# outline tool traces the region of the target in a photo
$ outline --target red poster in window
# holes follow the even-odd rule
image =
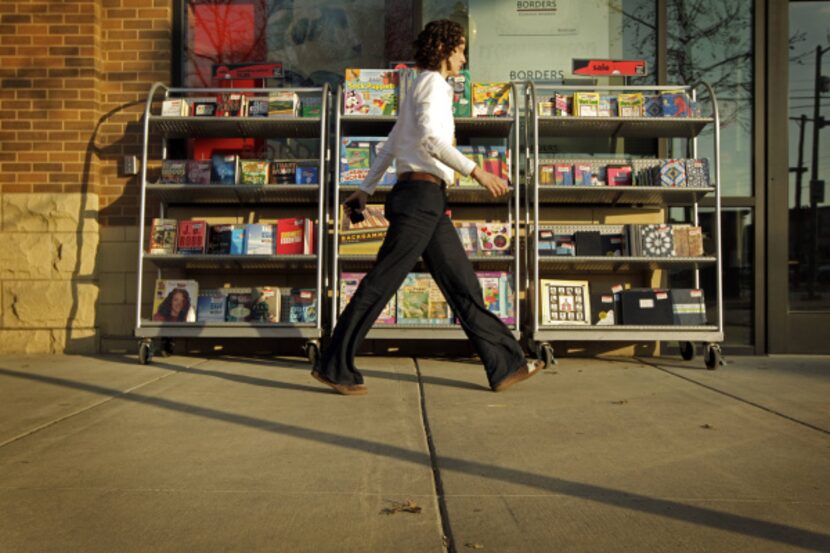
[[[186,87],[261,87],[261,81],[253,79],[216,79],[213,73],[214,66],[263,61],[266,56],[266,0],[188,0],[188,19],[189,46],[186,51]],[[232,138],[228,139],[194,139],[190,141],[191,157],[195,159],[209,159],[215,152],[238,152],[244,157],[256,157],[256,153],[262,148],[263,140]]]

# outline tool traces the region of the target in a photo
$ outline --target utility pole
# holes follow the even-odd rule
[[[798,162],[796,167],[790,167],[789,172],[796,172],[796,179],[794,217],[790,221],[794,223],[795,227],[794,232],[789,240],[793,247],[797,264],[793,277],[795,286],[799,288],[805,259],[804,252],[804,248],[798,238],[802,236],[802,205],[801,201],[802,195],[802,177],[808,170],[804,165],[803,157],[804,151],[804,142],[807,118],[803,113],[799,118],[790,117],[790,120],[794,120],[799,122],[799,131]]]
[[[820,187],[824,187],[824,182],[818,180],[819,132],[826,124],[820,113],[820,94],[825,86],[825,82],[821,74],[821,60],[823,53],[829,51],[830,47],[823,49],[817,45],[816,52],[814,99],[813,133],[810,190],[810,203],[812,226],[811,233],[811,254],[809,258],[809,275],[807,299],[812,300],[820,299],[815,291],[817,275],[818,241],[819,226],[818,221],[818,204],[820,192]]]

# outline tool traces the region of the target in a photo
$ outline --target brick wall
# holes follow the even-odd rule
[[[137,178],[120,176],[119,167],[123,155],[140,155],[140,125],[144,97],[152,82],[170,80],[172,2],[168,0],[78,0],[69,2],[5,0],[0,5],[0,244],[0,351],[95,351],[107,340],[128,338],[132,333],[132,304],[134,296],[136,245]]]

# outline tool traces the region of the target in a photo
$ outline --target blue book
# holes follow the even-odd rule
[[[245,228],[241,225],[234,225],[231,231],[230,248],[229,253],[232,255],[245,255]]]
[[[275,229],[273,224],[245,224],[244,251],[244,255],[275,255]]]
[[[225,321],[226,296],[218,290],[212,291],[203,291],[199,296],[197,302],[197,316],[196,320],[199,322],[212,321]]]
[[[238,156],[234,155],[213,154],[212,159],[212,182],[224,185],[232,185],[236,184],[237,178]]]
[[[315,166],[297,166],[295,174],[295,182],[298,184],[319,184],[319,168]]]

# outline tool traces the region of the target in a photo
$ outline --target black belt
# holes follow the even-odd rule
[[[405,172],[398,175],[397,179],[399,182],[412,181],[425,181],[434,183],[442,186],[442,188],[446,188],[446,184],[443,180],[428,172],[416,172],[412,171],[410,172]]]

